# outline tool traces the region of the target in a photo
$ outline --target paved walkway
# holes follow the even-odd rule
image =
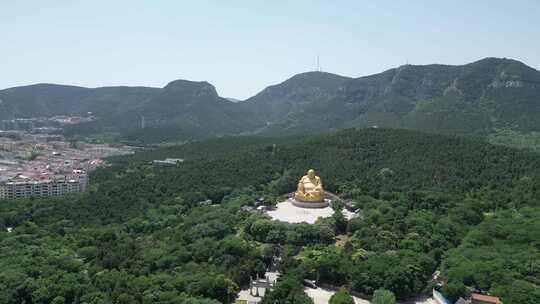
[[[304,290],[308,296],[312,298],[314,302],[314,304],[328,304],[331,297],[335,292],[330,290],[328,290],[321,288],[314,289],[312,288],[306,287]],[[355,297],[353,297],[355,304],[370,304],[370,302],[366,300]]]
[[[306,294],[312,298],[315,304],[327,304],[332,296],[335,292],[335,291],[320,288],[315,289],[307,287],[303,290],[307,293]],[[420,299],[402,302],[396,302],[399,304],[437,304],[433,298],[422,298]],[[370,304],[371,302],[367,300],[356,297],[353,296],[355,304]]]
[[[304,222],[312,224],[320,217],[324,218],[329,217],[333,215],[334,211],[331,207],[321,208],[300,208],[295,206],[289,201],[283,201],[285,202],[278,203],[275,210],[268,211],[267,214],[275,220],[278,220],[290,223],[299,223]]]

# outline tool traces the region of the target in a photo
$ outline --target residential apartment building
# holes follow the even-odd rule
[[[66,176],[59,178],[44,180],[12,181],[0,183],[0,199],[17,199],[35,197],[49,197],[62,196],[69,193],[78,193],[87,191],[88,179],[86,174],[77,174],[79,175]]]

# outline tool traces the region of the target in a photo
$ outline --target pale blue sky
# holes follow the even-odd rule
[[[355,77],[376,73],[405,63],[420,64],[438,63],[461,64],[492,56],[514,58],[540,69],[540,0],[527,0],[395,1],[292,1],[211,1],[65,0],[0,0],[0,88],[44,82],[87,86],[140,85],[161,87],[173,79],[206,80],[214,84],[222,97],[247,98],[269,85],[280,82],[297,73],[314,70],[317,54],[321,55],[321,66],[324,71]]]

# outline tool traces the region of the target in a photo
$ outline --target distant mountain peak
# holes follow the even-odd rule
[[[289,78],[289,80],[297,78],[306,78],[310,79],[317,78],[350,78],[333,73],[321,71],[308,71],[306,72],[299,73]]]
[[[205,81],[176,80],[167,84],[164,88],[164,93],[176,93],[184,95],[192,95],[192,96],[196,95],[200,96],[204,95],[213,96],[217,97],[218,96],[216,88],[211,84]]]
[[[518,63],[524,65],[526,65],[520,61],[514,59],[503,57],[504,58],[496,57],[487,57],[470,63],[470,65],[479,64],[493,64],[512,63]]]
[[[326,86],[333,83],[338,82],[342,82],[351,79],[351,78],[327,72],[315,71],[311,71],[309,72],[305,72],[297,74],[286,80],[279,85],[288,84],[292,84],[310,86]]]
[[[326,72],[312,71],[297,74],[286,80],[278,84],[269,86],[255,96],[251,97],[248,101],[254,101],[262,98],[267,99],[283,98],[284,96],[293,97],[297,94],[303,98],[307,95],[325,93],[337,90],[340,85],[347,81],[353,79],[351,78],[342,76]]]

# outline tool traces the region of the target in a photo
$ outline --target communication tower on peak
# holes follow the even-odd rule
[[[145,129],[146,125],[146,121],[144,116],[141,114],[139,114],[140,118],[140,125],[141,129]]]

